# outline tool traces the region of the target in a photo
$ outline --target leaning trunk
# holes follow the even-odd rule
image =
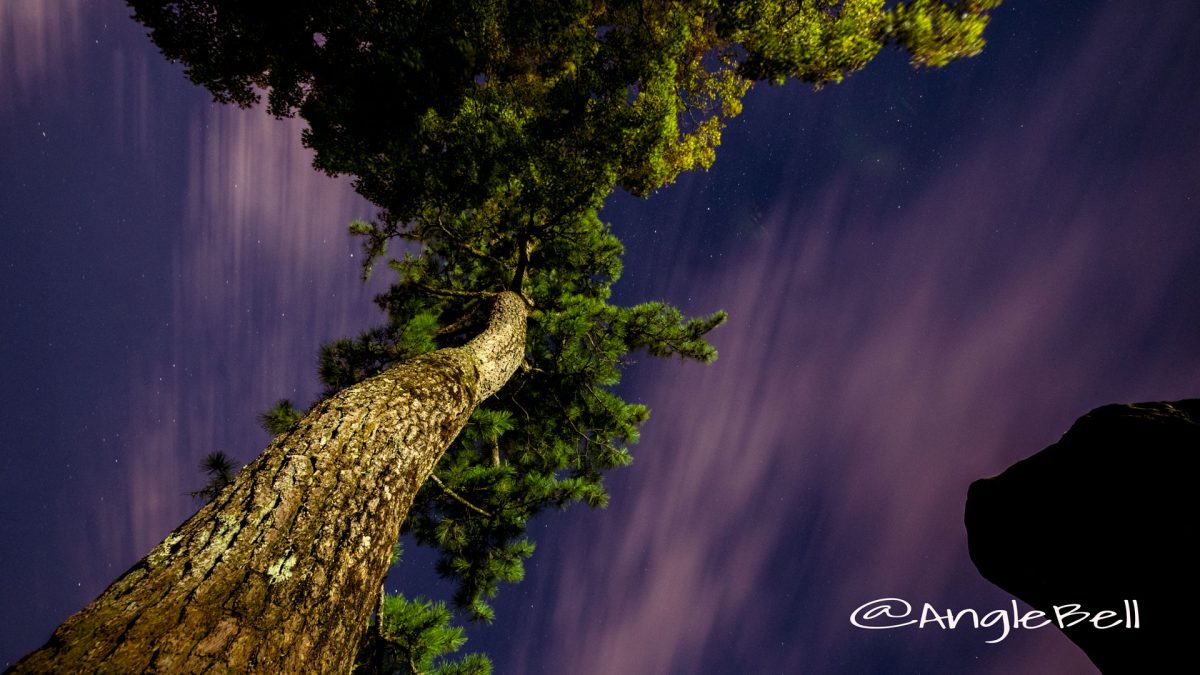
[[[487,330],[462,348],[440,350],[397,365],[320,403],[292,432],[279,437],[215,499],[177,529],[88,606],[62,624],[44,646],[15,665],[15,672],[141,671],[176,672],[349,672],[374,605],[399,529],[422,482],[466,422],[476,404],[499,389],[523,359],[526,309],[517,295],[505,292],[499,296]]]

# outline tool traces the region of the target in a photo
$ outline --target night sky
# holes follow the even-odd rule
[[[472,630],[467,649],[488,650],[499,673],[1092,673],[1087,657],[1053,629],[1017,631],[995,645],[996,629],[865,631],[848,622],[855,607],[881,597],[984,611],[1009,607],[1010,598],[977,575],[967,555],[962,515],[966,486],[1055,441],[1082,414],[1103,403],[1200,397],[1200,41],[1200,4],[1186,1],[1007,2],[991,24],[982,56],[938,71],[913,72],[898,54],[886,54],[844,83],[824,89],[755,86],[708,173],[690,175],[646,201],[615,195],[604,213],[626,244],[626,272],[615,293],[623,304],[665,298],[696,314],[726,309],[732,318],[713,335],[721,357],[711,366],[640,358],[620,390],[653,410],[631,467],[611,476],[612,506],[543,516],[531,528],[539,546],[522,584],[501,589],[495,626]],[[358,244],[344,234],[346,222],[374,212],[344,181],[317,174],[299,143],[300,124],[215,104],[160,55],[117,0],[0,0],[0,521],[0,664],[32,650],[196,509],[202,456],[219,449],[246,463],[267,445],[254,417],[281,396],[307,405],[317,393],[316,352],[321,343],[368,327],[382,318],[369,299],[388,279],[359,282]],[[387,584],[417,594],[446,588],[402,565]]]

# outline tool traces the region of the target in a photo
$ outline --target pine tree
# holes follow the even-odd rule
[[[317,169],[353,176],[357,190],[381,209],[375,221],[351,224],[367,250],[365,274],[396,239],[419,247],[389,263],[398,279],[377,301],[388,317],[386,325],[324,347],[319,366],[327,395],[304,418],[286,401],[263,416],[276,441],[206,506],[16,669],[104,667],[350,669],[363,634],[370,634],[358,664],[367,669],[390,659],[421,672],[460,640],[436,603],[381,599],[380,586],[399,528],[441,552],[439,571],[457,581],[455,604],[476,619],[491,620],[490,599],[502,581],[519,581],[532,547],[524,527],[540,510],[576,504],[605,505],[604,472],[626,464],[648,410],[613,393],[634,353],[712,361],[716,354],[704,337],[726,318],[723,312],[691,319],[661,301],[620,308],[609,302],[623,248],[596,212],[616,187],[643,196],[671,183],[680,171],[711,166],[724,122],[737,114],[751,81],[797,79],[820,87],[861,68],[889,43],[908,51],[914,64],[935,66],[978,52],[993,0],[916,0],[886,8],[882,0],[710,0],[336,1],[130,0],[158,47],[219,100],[250,106],[264,97],[271,114],[302,116]],[[481,332],[505,336],[495,358],[462,360]],[[470,382],[479,368],[493,396],[484,402]],[[462,668],[483,668],[473,656]]]
[[[194,498],[210,501],[227,485],[231,483],[236,472],[231,459],[224,452],[216,451],[206,456],[199,467],[208,475],[208,481],[204,487],[191,493]]]

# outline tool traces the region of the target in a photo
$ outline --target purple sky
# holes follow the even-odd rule
[[[1200,216],[1200,84],[1193,72],[1200,50],[1187,31],[1200,17],[1192,3],[1165,3],[1153,13],[1131,0],[1045,4],[1009,1],[990,28],[992,41],[983,57],[938,72],[913,74],[893,56],[818,95],[798,87],[755,89],[710,173],[687,178],[647,203],[619,197],[606,211],[629,248],[622,301],[668,298],[696,313],[726,308],[732,320],[714,336],[722,357],[712,366],[642,361],[621,389],[653,410],[632,468],[614,476],[611,508],[542,517],[526,583],[502,590],[496,626],[475,632],[468,647],[488,649],[501,673],[881,672],[1093,673],[1083,654],[1050,629],[1017,633],[997,645],[989,631],[862,631],[847,621],[854,607],[881,596],[983,611],[1007,606],[1008,597],[978,577],[967,556],[961,515],[966,485],[1050,444],[1081,414],[1102,403],[1200,396]],[[212,104],[155,51],[118,1],[2,0],[0,7],[0,307],[2,449],[0,543],[0,663],[31,650],[192,511],[200,457],[219,448],[246,462],[266,444],[253,416],[282,395],[307,404],[316,390],[315,353],[319,344],[377,320],[343,225],[372,211],[342,182],[312,172],[295,124]]]

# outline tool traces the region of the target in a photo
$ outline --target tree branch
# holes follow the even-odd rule
[[[491,513],[476,506],[461,496],[456,492],[447,486],[434,474],[430,474],[430,477],[446,494],[470,509],[484,516],[489,518],[493,517]]]
[[[478,311],[478,304],[472,310],[467,312],[461,317],[450,324],[438,330],[436,335],[449,335],[463,329],[476,315]]]
[[[442,222],[439,214],[439,217],[435,224],[455,245],[479,257],[492,262],[498,265],[504,266],[503,261],[461,238],[455,235]]]
[[[444,288],[439,288],[422,284],[414,284],[415,287],[429,294],[443,297],[462,298],[493,298],[501,294],[500,292],[490,291],[466,291]]]
[[[527,230],[522,228],[520,237],[518,241],[518,258],[516,267],[510,285],[510,290],[524,297],[522,291],[524,278],[528,262],[528,247]]]

